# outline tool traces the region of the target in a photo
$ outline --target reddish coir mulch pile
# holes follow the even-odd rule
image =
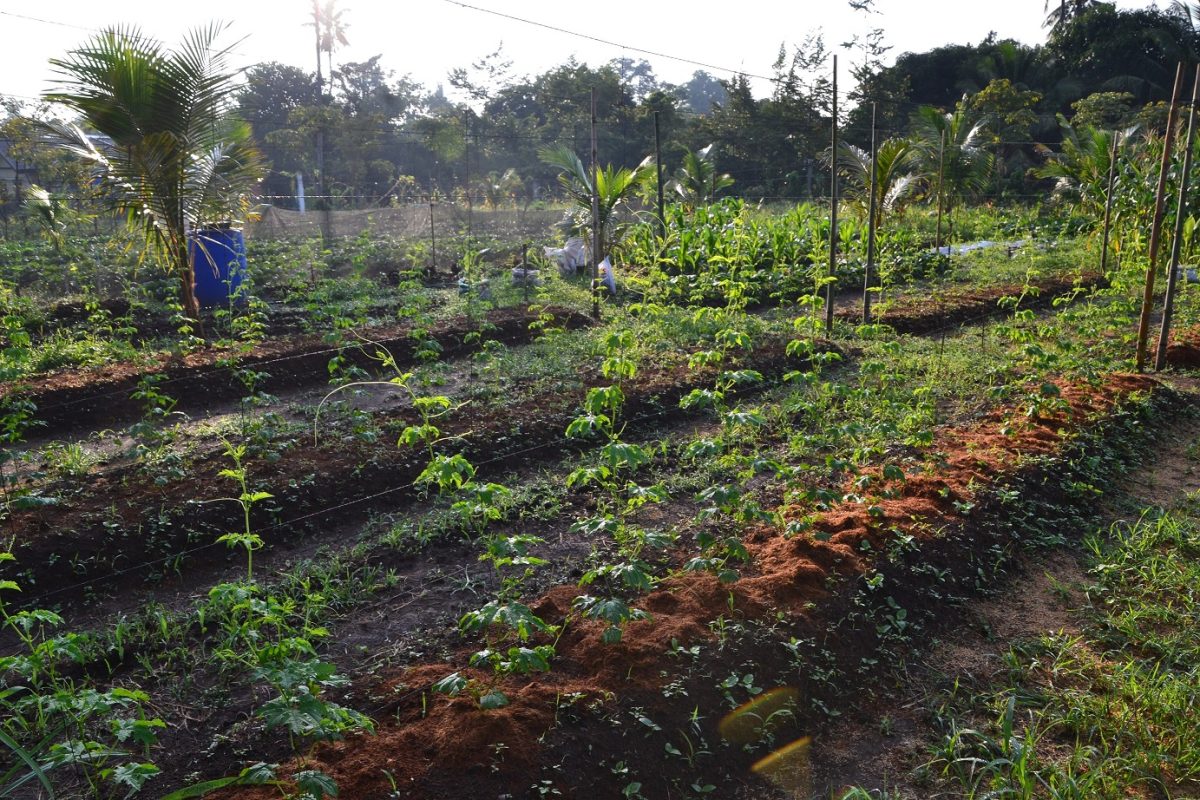
[[[754,559],[746,576],[728,585],[707,574],[687,573],[670,579],[636,604],[651,613],[652,619],[629,624],[620,644],[602,643],[603,624],[573,620],[558,642],[554,668],[549,674],[510,678],[500,684],[512,704],[498,710],[480,711],[473,697],[443,698],[428,691],[431,683],[454,671],[491,687],[491,675],[447,663],[416,666],[383,685],[395,698],[378,718],[378,733],[316,747],[311,757],[292,767],[321,769],[336,779],[342,797],[474,797],[480,781],[496,787],[494,747],[504,744],[501,782],[512,791],[528,789],[538,765],[551,758],[540,742],[556,725],[555,711],[562,696],[579,691],[590,698],[644,696],[679,666],[668,654],[673,642],[683,645],[713,638],[708,624],[735,606],[742,615],[761,617],[779,612],[819,617],[832,575],[851,576],[872,570],[880,544],[900,531],[922,539],[936,535],[936,522],[963,521],[963,510],[980,489],[1015,471],[1024,457],[1058,451],[1067,434],[1119,404],[1132,392],[1153,390],[1156,382],[1144,376],[1116,375],[1100,386],[1060,385],[1063,407],[1048,416],[1026,416],[1023,409],[999,408],[971,427],[941,430],[929,451],[940,456],[903,480],[877,481],[875,487],[894,489],[893,496],[839,504],[812,519],[808,533],[785,538],[778,529],[758,525],[744,537]],[[577,586],[559,586],[531,605],[544,620],[558,622],[570,615],[571,600],[583,591]],[[252,800],[278,797],[278,792],[255,787],[224,795]],[[797,520],[813,513],[811,508],[787,507],[784,518]]]

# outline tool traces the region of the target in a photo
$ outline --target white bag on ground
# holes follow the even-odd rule
[[[609,291],[611,295],[615,296],[617,292],[614,270],[609,258],[607,256],[598,267],[600,281]]]

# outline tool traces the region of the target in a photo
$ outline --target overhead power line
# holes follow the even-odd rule
[[[669,54],[637,47],[570,30],[545,23],[473,5],[457,0],[442,0],[448,4],[548,30],[620,49],[712,70],[774,82],[780,79],[707,63]]]
[[[88,27],[52,20],[32,16],[8,11],[0,10],[0,15],[51,25],[78,30],[92,32],[98,32],[96,29]]]

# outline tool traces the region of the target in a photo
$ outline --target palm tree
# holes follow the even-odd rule
[[[76,124],[51,128],[60,143],[90,163],[96,171],[102,199],[125,216],[130,227],[140,231],[149,250],[177,276],[184,312],[199,324],[199,308],[194,292],[194,270],[188,254],[188,234],[207,223],[227,220],[246,205],[248,194],[263,174],[263,159],[251,142],[250,126],[231,115],[238,86],[224,65],[228,50],[214,50],[214,43],[223,26],[213,25],[190,32],[177,50],[170,50],[131,27],[103,31],[65,57],[49,61],[61,76],[58,89],[45,94],[47,100],[68,106],[109,143],[88,135]]]
[[[1078,17],[1091,6],[1096,4],[1097,0],[1045,0],[1044,7],[1045,19],[1042,26],[1054,30]]]
[[[1082,205],[1093,210],[1104,207],[1107,178],[1110,167],[1113,138],[1117,132],[1087,126],[1075,127],[1060,116],[1063,139],[1060,152],[1050,156],[1046,162],[1034,169],[1033,174],[1040,178],[1056,179],[1054,195],[1078,200]]]
[[[913,170],[918,150],[909,139],[890,138],[881,143],[876,150],[875,165],[876,194],[877,200],[874,223],[877,230],[881,229],[884,213],[898,211],[915,195],[919,185],[920,178]],[[870,152],[843,142],[839,148],[838,168],[840,174],[846,177],[849,183],[846,199],[858,208],[864,218],[869,213],[870,197],[871,159]]]
[[[633,221],[630,217],[630,201],[635,195],[639,186],[653,171],[654,158],[649,156],[633,169],[609,166],[596,169],[595,189],[599,199],[598,222],[601,252],[595,256],[597,263],[620,242]],[[592,175],[579,158],[569,147],[561,145],[541,149],[538,156],[543,162],[559,170],[559,181],[575,207],[575,212],[572,216],[572,226],[577,231],[589,233],[592,229]]]
[[[717,174],[713,150],[715,144],[711,144],[699,150],[686,152],[674,179],[672,185],[686,207],[690,209],[700,205],[713,202],[717,193],[733,184],[734,180],[729,174]]]
[[[524,188],[524,182],[517,171],[513,168],[509,168],[502,174],[495,171],[489,172],[480,184],[486,205],[493,210],[498,208],[506,200],[512,201],[515,207],[517,198]]]
[[[56,254],[62,252],[65,240],[64,234],[68,223],[73,215],[69,206],[63,198],[53,195],[47,190],[35,184],[30,186],[22,205],[26,213],[34,219],[43,234],[51,243]]]
[[[318,93],[322,92],[323,83],[321,57],[324,51],[328,62],[328,70],[331,82],[333,78],[332,53],[337,45],[345,46],[349,44],[345,34],[348,25],[341,19],[345,10],[336,8],[338,0],[327,0],[323,3],[318,0],[311,0],[311,15],[312,21],[304,24],[314,28],[317,66],[317,83]]]
[[[928,194],[941,196],[942,209],[952,222],[951,213],[956,203],[983,192],[987,186],[994,158],[984,147],[988,140],[988,119],[974,115],[964,101],[960,101],[953,112],[945,113],[935,107],[923,106],[913,116],[911,128],[914,141],[914,162],[918,167],[926,184]]]
[[[1151,170],[1158,168],[1154,150],[1161,154],[1162,138],[1146,132],[1139,136],[1139,126],[1133,126],[1122,131],[1107,130],[1085,125],[1073,125],[1060,116],[1063,141],[1060,152],[1049,155],[1046,162],[1033,170],[1036,177],[1055,179],[1054,195],[1058,198],[1077,203],[1090,214],[1098,214],[1106,205],[1107,182],[1115,137],[1118,153],[1115,168],[1113,219],[1117,222],[1129,219],[1147,221],[1149,210],[1153,208],[1153,183]]]

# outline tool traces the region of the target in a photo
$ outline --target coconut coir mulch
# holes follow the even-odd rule
[[[382,693],[393,698],[378,715],[378,733],[316,747],[311,756],[291,767],[322,769],[337,780],[343,798],[410,798],[493,797],[529,789],[538,767],[562,761],[566,754],[545,751],[542,742],[553,735],[562,698],[576,693],[617,703],[664,703],[659,688],[679,666],[669,653],[675,646],[712,640],[711,622],[735,609],[742,616],[763,618],[780,614],[819,621],[834,578],[862,575],[874,568],[878,549],[900,532],[928,540],[947,524],[964,522],[972,498],[1031,456],[1057,452],[1070,432],[1110,412],[1132,392],[1153,390],[1157,383],[1144,376],[1116,375],[1100,386],[1061,385],[1062,407],[1047,416],[1025,416],[1022,409],[1000,408],[970,427],[940,431],[929,452],[939,456],[902,480],[876,482],[881,495],[863,502],[844,502],[814,516],[811,507],[785,507],[784,518],[809,522],[807,533],[786,538],[776,529],[761,525],[746,532],[745,541],[754,559],[745,576],[731,584],[722,584],[712,575],[689,573],[670,579],[635,605],[652,613],[650,620],[628,624],[620,644],[605,644],[601,639],[605,625],[590,621],[572,621],[560,639],[552,672],[504,680],[500,686],[512,702],[505,708],[481,712],[473,697],[443,698],[428,692],[431,683],[454,671],[490,686],[489,675],[454,664],[418,665],[382,685]],[[579,587],[562,585],[531,604],[542,619],[557,622],[567,617]],[[277,796],[264,789],[239,789],[222,796],[256,800]],[[634,758],[636,753],[574,753],[583,760]],[[574,797],[599,796],[577,785]],[[629,741],[607,737],[616,746]]]

